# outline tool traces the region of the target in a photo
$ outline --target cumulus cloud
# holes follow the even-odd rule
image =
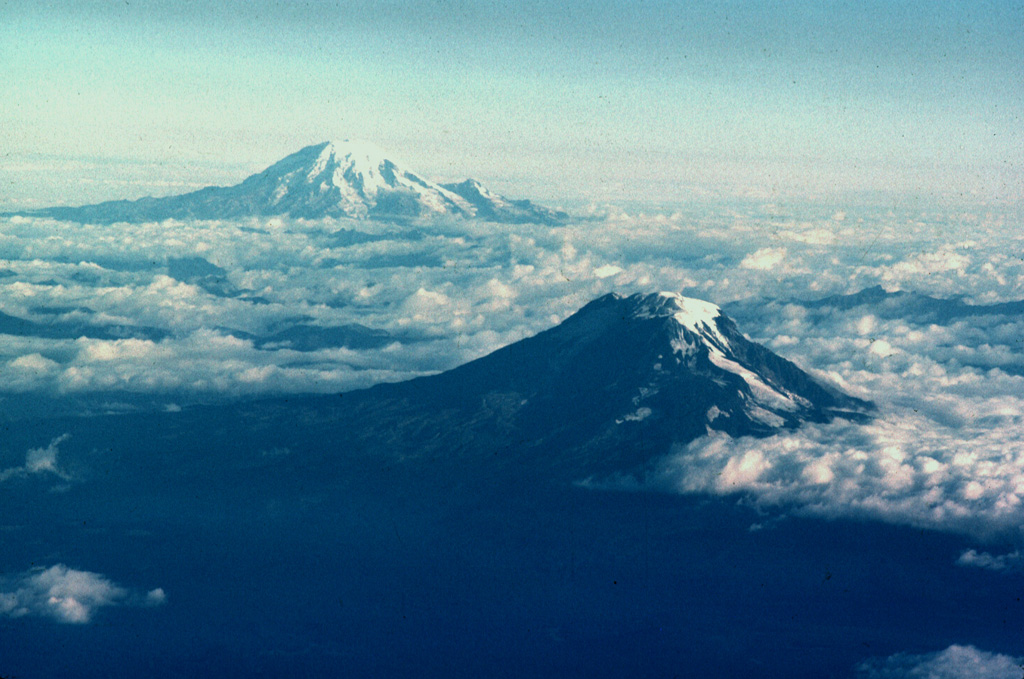
[[[97,573],[72,569],[61,563],[47,568],[35,568],[15,576],[0,578],[0,615],[12,618],[19,618],[28,616],[49,618],[61,623],[80,624],[89,623],[100,609],[118,606],[159,606],[167,600],[163,590],[159,588],[143,593],[133,591],[116,584],[106,577]]]
[[[13,369],[39,373],[46,373],[54,371],[58,367],[58,363],[45,357],[38,353],[31,353],[16,358],[9,362],[9,367]]]
[[[993,555],[987,552],[979,552],[973,548],[963,552],[957,560],[957,565],[965,567],[972,567],[995,571],[1008,572],[1016,572],[1024,570],[1024,554],[1019,550],[999,555]]]
[[[784,207],[711,204],[649,213],[605,209],[567,226],[501,225],[454,220],[415,226],[335,220],[256,219],[91,226],[34,218],[6,218],[0,241],[0,306],[19,321],[0,325],[0,390],[11,392],[78,393],[107,390],[236,394],[287,391],[338,391],[451,367],[550,326],[593,298],[610,291],[675,290],[721,303],[753,296],[810,298],[879,283],[989,301],[1024,296],[1024,263],[1009,255],[1021,245],[1006,216],[987,208],[979,214],[874,211],[858,205]],[[260,341],[300,324],[325,327],[359,324],[394,334],[400,351],[365,346],[346,352],[325,344],[317,355],[300,355],[285,343],[267,344]],[[975,362],[1001,366],[1021,359],[1019,350],[973,342],[944,344],[946,353],[968,353]],[[879,360],[898,358],[904,347],[883,335],[871,349]],[[204,348],[201,337],[238,339],[229,359],[224,346]],[[766,325],[763,336],[801,338],[794,328],[783,333]],[[969,231],[973,240],[941,237]],[[429,353],[414,345],[425,339],[432,344]]]
[[[0,470],[0,482],[16,477],[27,477],[31,475],[51,475],[64,480],[70,480],[70,475],[59,467],[57,459],[59,451],[59,445],[70,437],[67,433],[52,440],[49,445],[44,448],[38,448],[30,449],[26,454],[25,461],[23,465]]]
[[[862,679],[1020,679],[1024,665],[1024,657],[1017,657],[984,651],[969,645],[951,645],[943,651],[919,655],[900,653],[885,658],[866,661],[857,667],[858,676]]]
[[[912,411],[885,415],[867,425],[837,421],[830,424],[812,424],[765,439],[709,435],[679,448],[662,463],[660,483],[680,491],[722,494],[745,493],[762,505],[792,505],[806,513],[828,517],[855,516],[984,536],[1018,529],[1024,489],[1024,428],[1020,416],[1010,417],[1006,429],[974,424],[955,428],[942,425]]]
[[[610,264],[605,264],[594,269],[594,275],[600,278],[607,278],[623,272],[622,268],[618,266]]]
[[[740,263],[740,267],[746,269],[765,270],[765,271],[774,269],[780,265],[786,258],[788,251],[783,247],[772,247],[760,249],[744,257]]]

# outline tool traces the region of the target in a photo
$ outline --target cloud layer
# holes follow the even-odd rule
[[[662,480],[685,492],[746,492],[763,503],[795,504],[817,514],[872,516],[903,523],[984,535],[1009,530],[1024,493],[1024,319],[1009,310],[960,317],[931,315],[897,298],[862,304],[811,305],[803,303],[876,285],[984,304],[1024,299],[1024,244],[1013,208],[984,206],[970,212],[943,208],[711,203],[647,214],[596,206],[567,226],[501,225],[458,220],[407,225],[329,220],[254,219],[241,221],[94,226],[18,217],[0,219],[0,396],[79,397],[113,393],[164,404],[261,394],[342,391],[444,370],[547,328],[602,293],[671,290],[725,304],[744,332],[819,376],[879,405],[880,419],[868,427],[815,426],[766,441],[707,439],[677,452],[664,466]]]
[[[709,205],[660,214],[628,214],[615,208],[597,208],[568,226],[502,225],[456,221],[409,226],[328,220],[311,222],[274,219],[214,222],[94,226],[18,217],[0,219],[0,318],[2,391],[77,394],[114,390],[154,394],[181,392],[215,395],[344,390],[448,368],[554,324],[587,301],[608,291],[675,290],[720,303],[757,296],[808,299],[876,284],[990,301],[1024,297],[1024,263],[1007,253],[1020,251],[1020,237],[1005,227],[1013,214],[899,213],[852,207],[837,213],[832,206],[803,206],[790,212],[775,205]],[[997,365],[1021,360],[1017,347],[969,335],[967,327],[947,329],[938,357]],[[337,329],[356,324],[381,332],[377,342],[341,341]],[[796,328],[750,326],[743,329],[761,336],[797,338]],[[896,346],[882,334],[869,350],[882,359]],[[319,330],[320,343],[310,341],[310,328]],[[969,228],[972,240],[959,237]]]
[[[828,517],[863,517],[991,537],[1001,533],[1018,537],[1024,485],[1024,431],[1018,415],[1010,418],[1005,428],[969,423],[961,427],[950,427],[917,413],[896,411],[864,426],[840,421],[825,425],[809,424],[799,430],[763,439],[711,435],[679,449],[663,463],[660,482],[684,492],[748,493],[760,504],[793,505],[805,512]]]

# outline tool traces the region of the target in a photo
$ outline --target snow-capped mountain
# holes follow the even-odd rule
[[[310,406],[330,409],[316,419],[331,422],[331,437],[341,450],[383,451],[404,458],[494,460],[498,463],[545,467],[543,474],[559,470],[571,476],[631,471],[670,451],[673,443],[685,443],[710,433],[764,436],[811,421],[823,423],[837,417],[860,421],[868,418],[873,405],[817,381],[791,362],[748,340],[714,304],[670,293],[624,296],[612,294],[593,301],[556,327],[447,372],[402,383],[381,385]]]
[[[31,213],[65,220],[97,223],[132,222],[168,219],[226,219],[255,216],[285,215],[297,218],[342,217],[360,219],[402,220],[435,216],[477,217],[491,221],[557,223],[566,218],[565,214],[535,205],[529,201],[512,201],[491,192],[474,181],[442,186],[400,166],[373,144],[347,140],[337,144],[326,142],[303,148],[234,186],[205,188],[191,193],[163,198],[148,197],[133,201],[114,201],[79,207],[56,207]]]

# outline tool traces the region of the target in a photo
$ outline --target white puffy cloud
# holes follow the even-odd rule
[[[829,424],[812,424],[765,439],[712,434],[680,447],[663,461],[658,482],[680,491],[723,494],[746,493],[761,505],[786,505],[808,514],[831,517],[856,516],[984,536],[1010,531],[1019,538],[1019,518],[1024,497],[1024,417],[1001,418],[1002,426],[992,427],[990,421],[968,423],[958,427],[945,426],[911,410],[884,415],[867,425],[840,421]]]
[[[627,213],[617,208],[563,227],[479,223],[455,220],[413,226],[342,220],[250,219],[231,221],[82,225],[47,219],[7,218],[0,241],[0,302],[5,312],[38,324],[41,332],[6,336],[0,347],[0,389],[12,392],[121,389],[151,392],[194,390],[229,394],[294,390],[342,390],[364,385],[366,378],[345,353],[321,354],[315,367],[306,368],[286,345],[240,350],[233,360],[244,363],[202,379],[188,377],[196,337],[211,333],[243,339],[265,336],[299,323],[328,327],[356,323],[393,332],[403,348],[429,337],[433,346],[427,363],[397,372],[381,347],[359,349],[359,363],[392,378],[450,367],[554,324],[591,299],[606,292],[669,289],[721,302],[753,296],[810,298],[879,283],[940,294],[963,294],[986,301],[1024,296],[1024,265],[1011,255],[1021,243],[1005,216],[987,207],[980,215],[877,211],[854,205],[755,206],[709,204],[656,213]],[[978,362],[1019,361],[1020,353],[974,343],[962,345]],[[886,336],[873,346],[879,360],[903,349]],[[209,375],[212,366],[198,358],[197,371]],[[765,336],[801,336],[773,328]],[[962,351],[956,343],[942,347],[948,353]],[[957,236],[969,229],[972,241]],[[407,356],[426,355],[410,348]]]
[[[64,480],[70,480],[70,475],[59,467],[58,463],[59,445],[70,437],[67,433],[52,440],[49,445],[44,448],[38,448],[30,449],[26,454],[24,464],[0,470],[0,482],[16,477],[26,477],[32,475],[51,475]]]
[[[979,552],[974,549],[968,549],[962,553],[956,561],[957,565],[995,571],[1016,572],[1024,569],[1024,554],[1019,549],[1006,554],[994,555],[987,552]]]
[[[984,651],[969,645],[951,645],[943,651],[921,655],[901,653],[884,658],[866,661],[857,667],[858,676],[864,679],[1020,679],[1024,662],[1024,657],[1017,657]]]
[[[51,372],[58,367],[58,363],[45,357],[38,353],[31,353],[16,358],[10,361],[8,365],[11,369],[21,370],[38,373],[46,373]]]
[[[750,269],[770,271],[776,268],[785,260],[788,253],[787,249],[783,247],[770,247],[766,248],[762,248],[744,257],[739,266],[745,269]]]
[[[600,278],[606,278],[611,277],[623,272],[621,267],[611,264],[605,264],[594,269],[594,275]]]
[[[61,563],[47,568],[35,568],[15,576],[0,578],[0,616],[19,618],[28,616],[50,618],[61,623],[82,624],[89,623],[101,608],[129,605],[138,606],[159,606],[167,600],[163,590],[158,588],[145,593],[134,592],[113,582],[101,574],[73,569]]]

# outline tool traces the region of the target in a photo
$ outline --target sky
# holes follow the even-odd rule
[[[875,191],[904,195],[1006,201],[1021,198],[1024,149],[1024,3],[1014,2],[515,2],[424,0],[405,2],[166,2],[88,0],[75,2],[0,1],[0,209],[172,194],[210,184],[232,184],[303,146],[329,139],[367,139],[432,179],[453,180],[473,176],[514,194],[547,200],[666,202],[702,195],[809,196]]]

